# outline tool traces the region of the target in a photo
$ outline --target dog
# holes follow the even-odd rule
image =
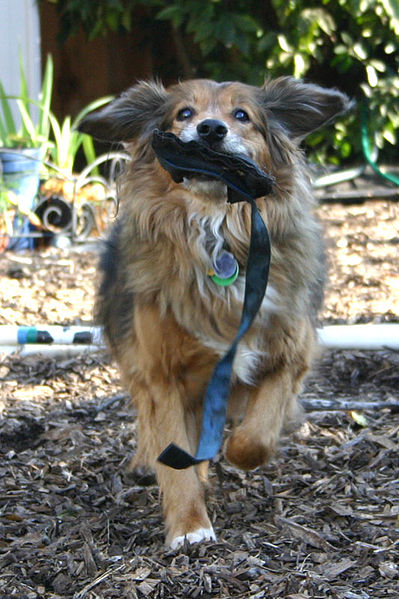
[[[244,202],[228,204],[225,183],[204,175],[186,178],[179,184],[160,165],[150,144],[154,130],[171,132],[184,142],[196,141],[211,149],[247,157],[275,179],[274,193],[257,200],[257,206],[269,230],[272,245],[269,283],[260,309],[250,330],[239,344],[234,363],[227,413],[234,427],[223,448],[227,461],[246,471],[263,465],[273,453],[282,430],[298,416],[296,399],[305,376],[317,354],[316,319],[322,300],[325,269],[322,235],[313,211],[315,205],[301,142],[309,134],[348,110],[350,102],[345,93],[283,76],[258,87],[236,82],[219,83],[202,79],[184,81],[166,88],[158,81],[139,82],[106,107],[84,118],[79,129],[99,139],[123,143],[132,157],[121,179],[119,192],[120,210],[100,262],[102,277],[96,309],[112,353],[120,367],[122,379],[137,407],[138,443],[134,464],[154,467],[162,496],[168,543],[173,549],[187,543],[217,540],[203,498],[209,462],[178,471],[158,462],[156,457],[172,441],[191,452],[195,451],[200,433],[204,392],[217,362],[228,349],[237,332],[242,311],[246,264],[250,239],[250,205]],[[232,254],[239,265],[239,275],[231,286],[218,286],[209,274],[213,257],[223,249]]]

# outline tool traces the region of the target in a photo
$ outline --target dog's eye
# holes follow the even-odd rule
[[[250,119],[248,113],[244,110],[239,108],[235,110],[233,114],[234,118],[242,122],[249,122]]]
[[[178,111],[177,118],[178,121],[182,121],[186,120],[190,118],[194,115],[194,110],[190,107],[185,107]]]

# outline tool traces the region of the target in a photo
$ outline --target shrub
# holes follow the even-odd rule
[[[396,153],[397,131],[399,124],[399,49],[398,45],[399,25],[399,4],[396,0],[249,0],[72,0],[58,0],[57,7],[60,17],[60,37],[64,40],[81,25],[90,38],[111,30],[129,31],[133,22],[142,17],[141,27],[154,27],[155,20],[168,22],[173,30],[173,39],[179,42],[174,78],[190,73],[219,80],[238,79],[255,84],[260,84],[266,75],[273,77],[284,74],[290,74],[330,86],[336,86],[359,100],[365,95],[369,101],[369,126],[385,160],[393,159]],[[340,162],[359,158],[361,154],[360,125],[360,108],[356,112],[339,121],[336,126],[316,133],[307,142],[317,160]]]

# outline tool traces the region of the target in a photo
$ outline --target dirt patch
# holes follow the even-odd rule
[[[190,547],[178,552],[165,550],[158,489],[150,473],[139,478],[127,473],[126,466],[135,450],[135,416],[119,385],[118,372],[105,353],[69,359],[3,358],[0,363],[0,598],[178,598],[216,597],[305,599],[310,598],[356,599],[398,597],[399,585],[398,414],[379,408],[380,402],[399,397],[398,353],[387,350],[379,352],[326,352],[308,382],[301,398],[368,400],[376,405],[368,412],[309,412],[307,420],[297,432],[282,440],[278,455],[266,466],[251,473],[239,472],[221,459],[212,468],[208,504],[219,542]],[[319,210],[328,238],[330,277],[322,319],[324,323],[397,322],[399,317],[398,260],[399,209],[394,202],[370,201],[357,205],[324,204]],[[86,324],[92,321],[96,252],[67,252],[51,249],[41,254],[3,254],[0,258],[1,289],[0,324]]]

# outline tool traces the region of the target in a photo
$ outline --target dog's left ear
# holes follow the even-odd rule
[[[328,123],[338,116],[351,108],[353,104],[345,94],[335,89],[327,89],[314,84],[308,84],[300,80],[287,76],[265,82],[261,90],[262,105],[271,117],[290,137],[299,139],[303,138],[313,131]]]
[[[99,111],[88,114],[78,125],[79,131],[86,133],[102,141],[117,142],[128,142],[148,136],[155,128],[160,127],[161,123],[165,116],[167,100],[169,96],[162,84],[152,81],[143,81],[129,89],[119,97]]]

